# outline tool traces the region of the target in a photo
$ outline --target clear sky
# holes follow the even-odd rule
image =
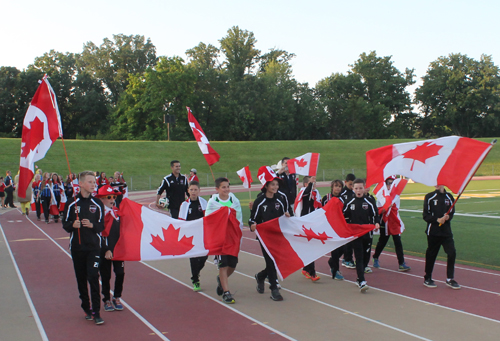
[[[291,0],[285,1],[267,0],[241,1],[193,0],[189,1],[151,0],[134,1],[126,0],[91,0],[79,1],[57,0],[2,0],[1,8],[0,33],[1,41],[0,66],[14,66],[20,69],[26,68],[37,57],[52,49],[62,52],[81,52],[84,44],[90,40],[99,46],[105,37],[112,38],[112,34],[141,35],[151,38],[159,56],[185,56],[185,51],[201,42],[219,47],[218,40],[225,36],[228,29],[235,25],[254,33],[257,40],[257,48],[264,52],[274,47],[297,54],[292,61],[294,77],[313,86],[321,79],[336,72],[345,73],[362,52],[376,51],[378,56],[392,56],[395,66],[402,72],[406,67],[414,68],[418,79],[424,75],[430,62],[451,53],[461,53],[478,60],[482,54],[492,55],[494,63],[499,64],[500,53],[498,16],[500,12],[500,1],[496,0],[416,0],[304,1]]]

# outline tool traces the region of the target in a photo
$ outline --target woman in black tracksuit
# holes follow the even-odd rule
[[[253,204],[249,222],[250,230],[255,231],[257,224],[258,224],[280,217],[284,214],[289,217],[288,208],[284,199],[283,196],[277,193],[279,186],[278,177],[266,182],[262,189],[263,193],[259,195]],[[283,300],[277,284],[277,274],[273,260],[270,257],[259,241],[266,264],[265,269],[255,275],[257,283],[257,291],[260,293],[264,293],[264,283],[266,276],[269,280],[272,300],[279,301]]]

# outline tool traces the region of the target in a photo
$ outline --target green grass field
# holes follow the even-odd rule
[[[125,178],[133,190],[144,190],[157,188],[161,181],[162,177],[170,173],[169,162],[174,159],[181,160],[182,171],[188,173],[191,168],[197,169],[202,186],[213,185],[213,180],[210,169],[195,142],[137,141],[111,141],[65,140],[71,170],[76,173],[84,170],[105,171],[109,177],[116,169],[124,173]],[[314,140],[304,141],[211,142],[212,147],[221,155],[220,161],[211,167],[215,177],[227,176],[233,184],[241,183],[235,172],[248,164],[256,182],[256,174],[259,166],[275,164],[285,156],[294,157],[310,152],[317,152],[321,154],[319,163],[318,180],[331,180],[335,178],[344,178],[345,174],[353,172],[359,177],[366,176],[365,151],[391,144],[404,142],[412,140]],[[54,144],[45,157],[35,165],[46,171],[68,175],[68,168],[62,142],[59,138]],[[10,169],[15,174],[19,166],[20,139],[4,139],[0,140],[0,174],[5,174],[5,170]],[[500,148],[493,148],[478,172],[479,175],[500,175]],[[482,141],[491,142],[492,138],[482,139]]]
[[[452,225],[457,253],[457,263],[470,265],[500,270],[500,219],[481,217],[483,215],[500,217],[500,180],[481,180],[471,182],[462,196],[456,204],[456,213],[473,214],[478,216],[472,217],[456,215],[452,221]],[[410,212],[402,211],[400,214],[407,228],[402,235],[403,246],[406,255],[424,257],[427,244],[425,232],[426,224],[422,218],[423,201],[425,194],[434,190],[433,188],[419,184],[408,184],[402,194],[401,209],[406,210],[418,210],[418,212]],[[250,200],[248,192],[235,193],[240,200],[243,208],[244,223],[248,222],[249,214],[248,204]],[[396,260],[382,256],[380,260],[385,266],[396,265]],[[394,244],[390,238],[385,250],[394,252]],[[446,261],[446,254],[441,250],[438,259]],[[323,196],[330,188],[318,188]],[[374,248],[379,237],[374,236]],[[252,199],[256,196],[257,192],[252,192]],[[418,200],[409,200],[404,198],[418,198]]]

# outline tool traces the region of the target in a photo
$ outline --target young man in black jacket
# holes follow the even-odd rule
[[[69,199],[65,206],[63,221],[63,228],[70,233],[70,246],[79,293],[80,293],[81,305],[86,314],[85,318],[88,320],[94,320],[96,324],[102,324],[104,322],[100,315],[99,271],[101,242],[100,234],[104,229],[104,207],[101,201],[90,196],[95,189],[96,183],[94,172],[89,171],[85,171],[79,174],[80,193],[76,196]],[[91,296],[92,305],[90,305],[87,283],[89,283]]]
[[[375,229],[380,228],[378,210],[375,203],[365,196],[364,185],[365,183],[363,179],[355,179],[353,189],[356,196],[349,201],[345,202],[343,212],[346,219],[349,223],[356,224],[375,224]],[[371,247],[372,231],[358,238],[351,242],[356,260],[357,282],[361,292],[364,292],[369,289],[364,276],[365,268],[364,252],[369,252]]]
[[[182,203],[186,200],[186,196],[189,196],[188,191],[188,181],[186,176],[180,174],[181,168],[181,163],[177,160],[173,160],[170,164],[172,173],[164,178],[160,186],[157,191],[156,206],[161,209],[165,208],[159,201],[163,192],[166,191],[166,197],[168,200],[168,206],[170,214],[173,218],[177,219],[179,214],[179,210]]]
[[[453,289],[460,289],[460,285],[454,280],[454,268],[456,256],[456,251],[450,222],[454,214],[454,207],[448,214],[448,212],[454,201],[454,197],[444,189],[444,186],[438,185],[436,190],[426,195],[424,201],[423,214],[423,218],[427,223],[426,231],[428,246],[426,252],[425,275],[423,284],[427,287],[432,288],[438,287],[432,279],[432,274],[435,262],[441,245],[447,255],[447,277],[446,284]]]

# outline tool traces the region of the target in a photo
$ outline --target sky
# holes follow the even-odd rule
[[[13,66],[23,70],[38,57],[51,50],[80,53],[85,43],[90,42],[100,45],[105,37],[112,38],[113,34],[140,35],[150,38],[157,50],[157,56],[179,56],[186,59],[185,51],[196,46],[201,42],[219,47],[219,41],[233,25],[252,32],[257,40],[256,47],[264,53],[274,47],[297,55],[292,61],[293,75],[300,82],[308,82],[311,88],[320,80],[334,73],[346,73],[363,52],[376,51],[378,56],[391,56],[395,66],[403,73],[406,68],[415,69],[418,84],[427,71],[429,63],[452,53],[462,53],[479,61],[482,54],[491,55],[494,63],[498,65],[500,54],[498,15],[500,11],[500,1],[429,0],[409,1],[404,0],[314,1],[265,1],[193,0],[189,1],[151,0],[134,1],[126,0],[89,0],[83,1],[53,0],[39,1],[29,0],[1,1],[2,19],[0,23],[0,66]]]

